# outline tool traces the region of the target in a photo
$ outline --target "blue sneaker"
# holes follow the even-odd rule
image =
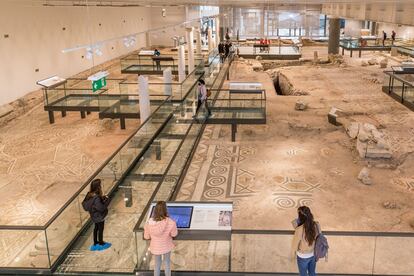
[[[100,251],[105,250],[111,247],[112,244],[107,242],[106,242],[102,245],[98,245],[98,249],[96,250]]]
[[[98,244],[90,246],[90,251],[94,251],[101,250],[99,248],[100,246],[101,245]]]

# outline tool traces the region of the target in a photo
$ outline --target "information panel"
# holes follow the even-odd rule
[[[232,90],[259,90],[263,89],[263,87],[262,83],[258,82],[230,82],[229,85],[229,89]]]
[[[167,207],[170,218],[176,221],[177,227],[181,230],[217,230],[230,231],[232,224],[232,203],[200,202],[168,202]],[[155,203],[152,203],[147,220],[152,216],[155,205]]]

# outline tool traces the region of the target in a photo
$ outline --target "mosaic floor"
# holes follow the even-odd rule
[[[326,230],[369,231],[412,231],[410,222],[414,217],[409,211],[413,206],[412,182],[414,176],[408,167],[414,164],[414,157],[408,153],[414,150],[413,126],[414,114],[381,92],[381,86],[366,80],[379,72],[379,68],[360,69],[359,62],[350,60],[350,68],[329,67],[312,67],[313,71],[306,66],[281,68],[298,90],[310,91],[311,95],[300,98],[309,103],[309,109],[304,112],[294,110],[295,103],[299,98],[292,96],[277,96],[267,74],[252,71],[244,62],[234,63],[231,80],[263,82],[267,92],[267,125],[239,125],[235,144],[231,142],[230,125],[211,125],[207,126],[185,178],[177,200],[198,201],[233,201],[235,210],[233,227],[237,229],[291,229],[290,221],[295,217],[296,208],[301,205],[310,205]],[[358,172],[369,163],[360,159],[356,152],[354,142],[349,139],[343,128],[331,126],[325,117],[331,106],[338,106],[349,112],[353,120],[373,121],[382,125],[387,136],[391,140],[395,158],[388,163],[374,162],[370,165],[374,186],[363,186],[357,179]],[[387,201],[396,202],[399,207],[395,209],[385,209],[382,204]],[[396,170],[393,162],[402,162]]]

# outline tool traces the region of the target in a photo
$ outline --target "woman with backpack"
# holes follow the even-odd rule
[[[300,276],[316,276],[316,265],[315,246],[317,237],[320,232],[320,228],[318,223],[314,221],[313,215],[310,209],[306,206],[302,206],[298,208],[298,218],[293,222],[295,227],[295,231],[292,243],[292,249],[291,254],[292,260],[296,257],[298,267]]]
[[[93,239],[93,244],[90,248],[91,251],[99,251],[104,250],[110,247],[112,243],[104,242],[103,237],[105,218],[108,213],[108,207],[110,200],[106,195],[103,195],[101,183],[101,179],[96,179],[91,182],[90,189],[82,203],[84,210],[89,212],[91,219],[95,225],[94,224]]]
[[[176,223],[174,220],[170,219],[168,213],[166,203],[163,201],[159,201],[154,208],[153,215],[149,220],[144,227],[144,239],[150,239],[150,244],[149,248],[151,253],[155,256],[155,263],[154,276],[159,276],[160,274],[162,259],[164,260],[165,274],[167,276],[171,276],[170,258],[171,252],[174,247],[172,240],[172,238],[177,236],[178,233]]]

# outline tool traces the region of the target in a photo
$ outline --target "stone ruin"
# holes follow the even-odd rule
[[[303,110],[307,109],[307,105],[308,107],[307,103],[301,100],[297,100],[299,101],[296,101],[295,106],[295,110],[301,111],[305,111]]]
[[[344,64],[345,64],[345,61],[343,56],[339,54],[329,54],[328,59],[330,63],[339,65]]]
[[[384,138],[384,134],[380,131],[372,124],[366,123],[352,122],[346,129],[347,133],[352,139],[356,139],[356,147],[360,157],[363,158],[381,158],[388,159],[392,158],[392,153],[389,145]]]
[[[278,70],[268,70],[267,73],[273,80],[275,89],[278,95],[297,96],[303,96],[308,95],[310,94],[306,91],[301,90],[294,87],[292,83],[290,81],[288,77]]]

